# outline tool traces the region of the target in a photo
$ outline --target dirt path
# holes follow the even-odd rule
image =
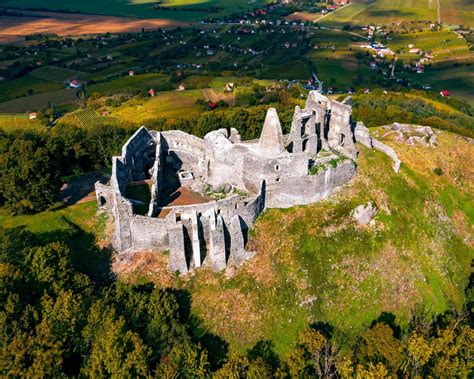
[[[57,12],[15,11],[24,15],[23,17],[15,16],[6,16],[0,17],[0,43],[14,42],[22,39],[27,35],[38,33],[52,33],[64,36],[75,36],[87,34],[117,33],[128,32],[138,32],[143,28],[147,29],[170,28],[191,25],[194,23],[176,21],[164,19],[140,19],[110,16],[78,14],[61,13]]]

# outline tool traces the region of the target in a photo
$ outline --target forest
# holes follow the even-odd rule
[[[0,235],[2,309],[1,314],[2,355],[0,371],[7,377],[151,377],[174,378],[180,377],[251,378],[278,377],[334,377],[381,378],[400,375],[406,377],[468,377],[473,370],[472,353],[474,334],[472,327],[472,279],[466,291],[467,304],[463,313],[448,312],[434,318],[421,307],[414,310],[408,329],[401,330],[390,313],[382,313],[359,338],[354,347],[341,347],[332,338],[332,326],[322,323],[308,325],[286,357],[277,357],[270,341],[259,341],[245,354],[228,355],[226,341],[204,330],[198,319],[189,313],[191,296],[184,291],[156,287],[152,284],[129,284],[114,280],[109,270],[107,256],[97,263],[95,273],[87,273],[74,263],[74,247],[51,236],[49,242],[24,230],[6,230],[1,228]],[[91,244],[81,251],[97,256],[97,247]]]

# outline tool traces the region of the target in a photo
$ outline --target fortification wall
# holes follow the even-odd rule
[[[127,166],[123,163],[123,159],[120,157],[112,157],[112,169],[111,182],[111,186],[114,190],[120,194],[124,195],[125,193],[126,186],[128,182],[129,178],[129,172]]]
[[[340,163],[336,168],[330,167],[326,170],[315,175],[311,175],[293,178],[279,182],[268,183],[265,200],[265,206],[269,208],[287,208],[292,206],[309,204],[325,198],[336,189],[349,181],[356,173],[356,166],[352,161],[347,160]]]
[[[131,240],[133,248],[142,249],[154,249],[167,250],[169,247],[167,221],[164,219],[155,218],[137,215],[133,215],[130,219],[130,224]]]
[[[182,167],[194,172],[195,176],[207,176],[208,162],[208,150],[204,140],[181,131],[166,131],[161,133],[162,139],[162,150],[164,154],[173,156],[175,153],[175,163],[179,163],[180,163]],[[179,160],[176,162],[176,158]]]
[[[113,215],[115,224],[114,238],[113,243],[115,249],[120,252],[130,248],[133,246],[132,241],[132,237],[130,225],[130,218],[133,217],[133,208],[132,204],[129,200],[122,196],[118,193],[114,191],[113,194],[114,201],[114,206],[112,210]]]
[[[157,211],[157,206],[164,183],[163,182],[163,169],[164,171],[163,162],[162,145],[160,136],[158,136],[157,141],[155,155],[155,160],[152,169],[152,173],[151,178],[152,182],[151,191],[151,198],[148,212],[148,216],[152,217],[156,215]]]
[[[129,176],[129,180],[136,181],[147,179],[146,171],[152,167],[155,155],[156,143],[148,131],[145,127],[142,127],[136,131],[122,148],[122,158],[124,163],[128,170]]]
[[[244,159],[243,179],[246,187],[253,192],[259,192],[262,181],[269,183],[278,182],[290,178],[294,178],[307,175],[308,169],[308,158],[306,154],[291,154],[287,153],[280,156],[272,158],[267,158],[254,154],[247,154]]]

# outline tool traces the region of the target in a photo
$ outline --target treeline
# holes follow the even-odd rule
[[[360,335],[355,345],[342,349],[334,337],[332,328],[325,324],[314,324],[303,331],[298,340],[285,356],[279,358],[270,341],[260,341],[244,354],[230,355],[226,342],[208,332],[190,311],[190,298],[188,292],[160,288],[152,284],[133,285],[111,280],[106,259],[98,262],[98,257],[107,257],[104,251],[95,251],[84,259],[95,259],[93,273],[79,265],[76,254],[86,255],[89,249],[97,250],[97,246],[82,246],[80,251],[75,251],[78,241],[71,240],[71,246],[59,241],[46,242],[28,231],[0,229],[1,290],[1,349],[0,370],[2,377],[73,377],[248,378],[296,378],[307,377],[332,378],[439,377],[468,378],[473,368],[474,331],[470,325],[472,314],[468,312],[462,314],[448,313],[435,319],[423,311],[415,311],[408,328],[402,330],[389,314],[384,314]],[[472,301],[472,286],[466,295]],[[466,307],[471,311],[472,302]]]
[[[140,125],[122,123],[118,124],[109,124],[103,123],[91,128],[85,128],[75,125],[59,124],[49,129],[6,132],[0,129],[0,205],[5,205],[13,214],[22,214],[43,211],[53,204],[57,198],[64,177],[111,166],[111,157],[120,153],[122,146]],[[239,130],[243,139],[251,139],[259,137],[266,113],[267,105],[247,108],[236,108],[203,113],[195,119],[180,119],[176,120],[159,118],[146,123],[146,127],[159,131],[177,129],[202,137],[209,132],[216,129],[233,127]],[[293,110],[291,106],[279,108],[282,124],[289,130]]]
[[[367,95],[354,95],[353,120],[362,121],[368,126],[375,126],[386,125],[395,122],[419,124],[429,126],[456,133],[467,137],[474,138],[474,109],[466,102],[454,99],[443,100],[445,102],[459,112],[448,111],[437,109],[428,101],[417,95],[418,91],[411,93],[395,93],[389,92],[385,94],[381,90],[377,90]]]
[[[56,199],[61,186],[61,178],[65,176],[99,169],[110,166],[111,156],[119,151],[121,146],[135,129],[129,126],[98,125],[90,130],[69,125],[62,126],[40,131],[35,130],[7,132],[0,130],[0,205],[5,205],[13,214],[32,213],[47,209]]]

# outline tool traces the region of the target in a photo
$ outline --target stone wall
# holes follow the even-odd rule
[[[160,198],[160,194],[163,188],[163,156],[161,140],[161,136],[158,134],[157,139],[155,154],[155,160],[151,172],[151,178],[152,182],[151,191],[151,198],[148,212],[148,216],[155,217],[157,213],[157,206]]]
[[[148,171],[153,165],[155,159],[156,143],[148,131],[145,127],[141,127],[125,144],[122,149],[122,159],[128,170],[129,176],[129,181],[138,181],[146,179],[149,176]]]
[[[314,175],[284,180],[278,183],[268,183],[265,198],[265,206],[269,208],[286,208],[298,205],[310,204],[325,198],[331,193],[352,179],[356,173],[356,167],[353,161],[348,160],[339,163],[336,168],[329,166],[326,170]]]
[[[166,250],[169,248],[168,233],[168,227],[167,220],[145,216],[133,215],[129,220],[132,247],[136,249],[153,249]]]

